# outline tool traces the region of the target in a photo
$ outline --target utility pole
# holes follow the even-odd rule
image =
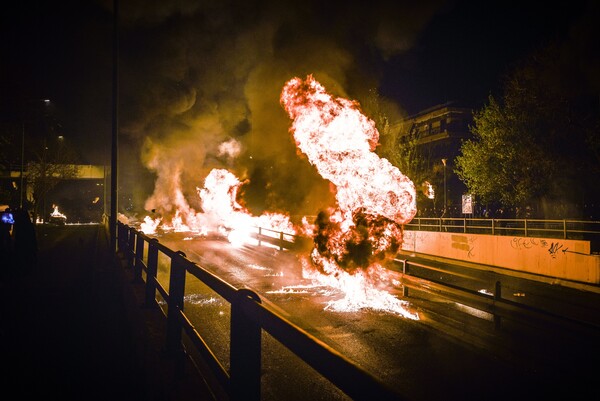
[[[443,157],[442,162],[444,167],[443,171],[444,187],[444,194],[443,198],[444,202],[444,207],[442,216],[443,218],[446,214],[447,207],[446,196],[446,169],[447,159]]]
[[[113,29],[113,95],[112,126],[111,167],[110,173],[111,177],[111,208],[109,224],[110,234],[110,251],[114,253],[117,249],[116,242],[117,231],[118,195],[118,99],[119,101],[118,91],[119,87],[118,82],[118,56],[119,52],[118,29],[118,0],[113,0],[113,10],[114,14]]]

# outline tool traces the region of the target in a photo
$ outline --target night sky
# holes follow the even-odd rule
[[[182,181],[192,187],[211,167],[228,166],[244,177],[262,177],[275,185],[289,181],[290,174],[302,174],[293,159],[295,152],[287,131],[289,123],[277,98],[286,80],[311,74],[336,95],[362,101],[374,87],[389,105],[392,118],[411,114],[451,100],[477,109],[485,103],[489,94],[498,94],[500,78],[513,63],[552,39],[570,40],[570,30],[581,18],[590,17],[593,2],[573,1],[555,6],[534,1],[444,1],[396,2],[372,0],[367,2],[319,1],[288,2],[276,1],[162,1],[120,0],[119,119],[122,152],[159,176],[172,174],[185,164]],[[28,1],[15,2],[2,15],[0,91],[3,118],[15,117],[17,105],[32,99],[51,98],[54,116],[61,121],[65,137],[79,148],[87,164],[109,164],[112,123],[112,1]],[[234,137],[244,148],[237,162],[217,154],[218,145]],[[278,165],[279,178],[267,171]]]

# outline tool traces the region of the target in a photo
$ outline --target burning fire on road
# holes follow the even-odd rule
[[[382,265],[388,259],[394,256],[402,244],[403,228],[416,214],[416,192],[413,182],[386,159],[380,158],[374,151],[380,138],[374,122],[363,114],[357,102],[332,96],[310,75],[304,80],[295,77],[286,83],[281,93],[280,102],[292,121],[290,130],[299,153],[303,154],[322,177],[330,182],[335,193],[336,205],[320,212],[314,222],[305,219],[296,227],[285,214],[269,213],[254,217],[238,200],[238,190],[245,184],[227,169],[213,169],[205,179],[203,188],[196,188],[201,201],[202,212],[196,212],[184,201],[181,191],[176,190],[177,198],[172,201],[177,208],[169,223],[161,217],[153,218],[146,216],[140,228],[145,234],[153,234],[159,229],[167,231],[187,231],[205,235],[212,231],[224,235],[234,244],[246,243],[258,227],[290,234],[297,234],[312,237],[314,245],[312,251],[302,259],[304,276],[319,285],[332,286],[345,294],[343,299],[329,303],[326,308],[341,311],[369,308],[394,312],[409,318],[418,319],[417,315],[407,311],[406,304],[379,287],[390,279]]]
[[[410,221],[416,213],[416,192],[413,182],[387,160],[379,157],[374,152],[379,140],[379,135],[374,122],[361,113],[358,103],[342,98],[335,98],[326,92],[325,88],[310,75],[305,80],[295,78],[287,82],[281,94],[281,102],[293,122],[290,129],[298,148],[321,175],[335,186],[336,207],[320,212],[310,231],[314,232],[314,247],[310,257],[312,263],[305,263],[306,274],[345,290],[345,299],[330,306],[338,310],[354,309],[363,305],[375,306],[370,300],[384,301],[384,309],[396,310],[408,317],[416,317],[403,309],[399,303],[388,298],[389,294],[378,290],[372,277],[381,277],[379,263],[397,252],[402,243],[402,225]],[[313,266],[319,271],[320,275],[311,270]]]

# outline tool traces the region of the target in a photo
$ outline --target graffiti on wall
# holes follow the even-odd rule
[[[528,238],[518,237],[514,237],[511,241],[511,247],[518,250],[525,250],[530,249],[534,247],[539,247],[546,248],[551,258],[556,258],[557,254],[561,251],[564,255],[568,251],[568,247],[566,247],[560,242],[549,242],[544,239]]]

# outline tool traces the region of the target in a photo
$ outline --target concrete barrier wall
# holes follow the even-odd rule
[[[590,241],[510,236],[501,236],[439,232],[413,231],[405,230],[402,250],[413,252],[436,255],[442,257],[501,267],[519,271],[587,283],[600,284],[600,255],[590,255]]]

